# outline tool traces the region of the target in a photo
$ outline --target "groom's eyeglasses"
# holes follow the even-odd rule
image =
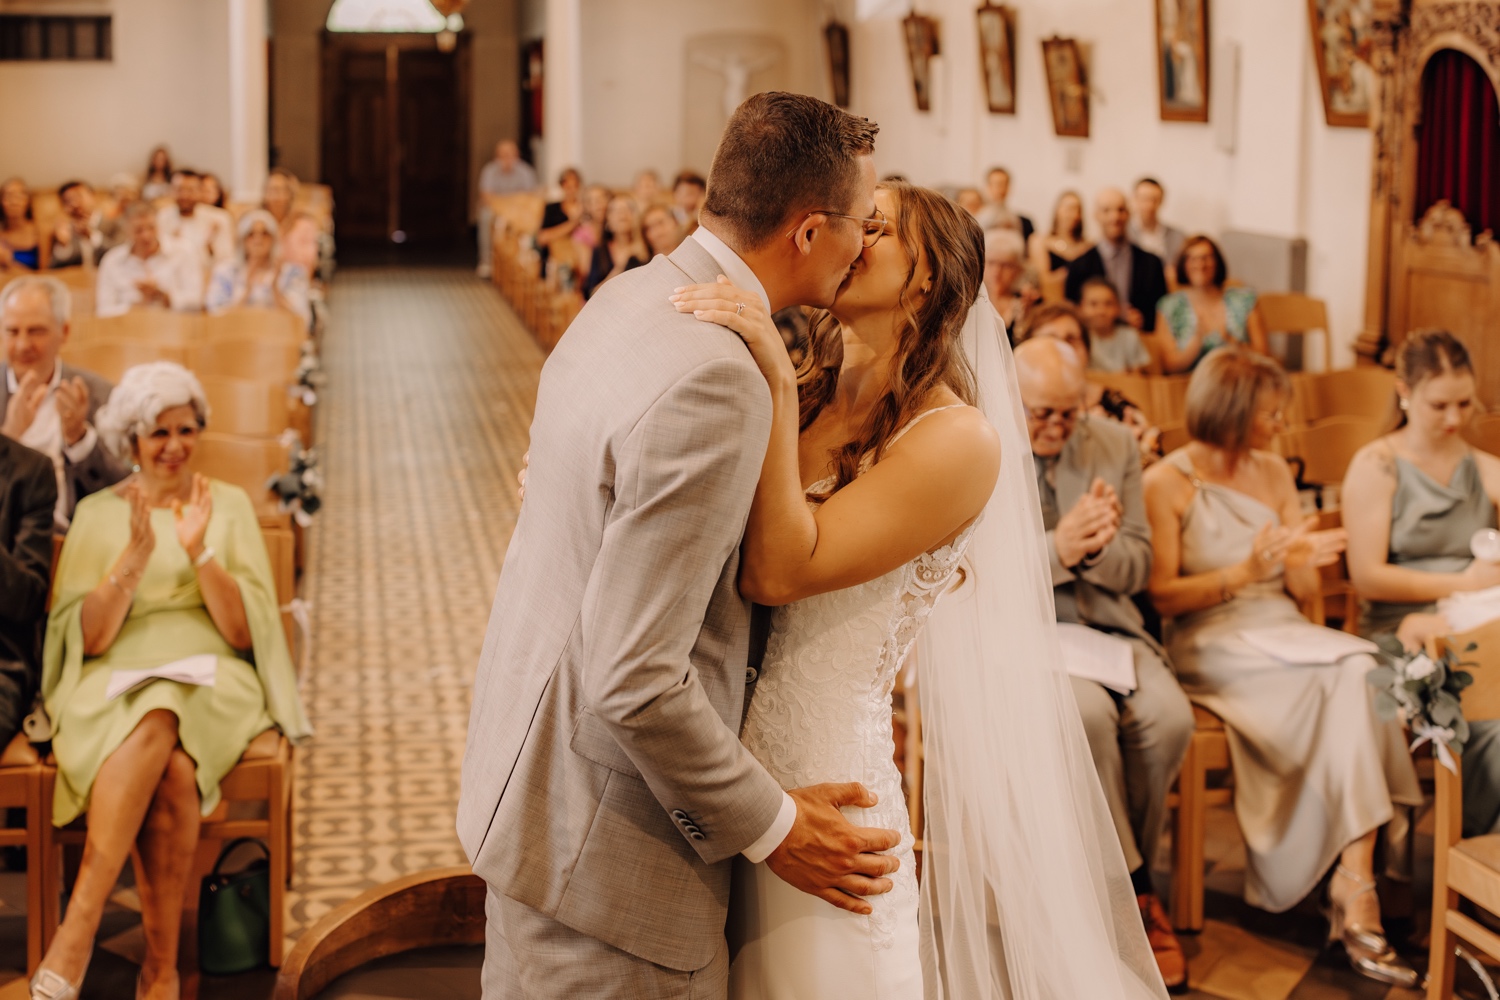
[[[868,249],[874,246],[886,232],[888,223],[886,217],[877,209],[872,217],[866,218],[824,210],[814,210],[811,214],[823,214],[828,216],[852,220],[861,224],[863,228],[862,238],[863,246]]]

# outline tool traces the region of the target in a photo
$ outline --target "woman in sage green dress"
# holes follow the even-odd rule
[[[1500,586],[1500,564],[1474,559],[1470,541],[1477,530],[1496,527],[1500,487],[1500,458],[1471,448],[1460,434],[1478,409],[1474,368],[1464,344],[1446,331],[1421,331],[1407,337],[1398,356],[1397,393],[1402,420],[1398,429],[1359,451],[1351,463],[1342,489],[1344,522],[1349,532],[1348,562],[1351,581],[1361,600],[1360,633],[1372,638],[1395,633],[1409,650],[1417,650],[1431,637],[1452,632],[1449,623],[1436,612],[1436,602],[1455,593]],[[1475,722],[1463,755],[1464,837],[1500,833],[1500,722]]]
[[[153,1000],[176,1000],[180,989],[176,969],[182,906],[200,822],[219,802],[219,783],[256,735],[275,726],[296,742],[310,735],[281,623],[269,560],[252,504],[243,489],[191,473],[191,456],[209,414],[200,384],[186,369],[167,362],[131,368],[95,419],[103,444],[134,462],[139,471],[119,486],[80,501],[59,561],[44,653],[42,691],[54,728],[53,749],[58,769],[53,822],[62,826],[87,813],[88,831],[83,860],[62,925],[30,987],[33,1000],[74,1000],[81,985],[104,906],[132,846],[138,846],[137,879],[146,949],[137,996]],[[213,658],[212,682],[199,685],[158,678],[111,698],[107,691],[115,671],[151,669],[199,655]]]

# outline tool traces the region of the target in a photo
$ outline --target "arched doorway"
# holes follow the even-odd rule
[[[331,7],[322,42],[322,167],[338,206],[340,237],[434,244],[463,240],[467,230],[469,138],[470,52],[460,21],[449,25],[425,0],[340,0]]]

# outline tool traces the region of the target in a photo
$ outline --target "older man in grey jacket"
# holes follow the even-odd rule
[[[65,531],[78,500],[123,479],[130,470],[101,444],[93,426],[94,414],[108,399],[113,386],[100,376],[62,363],[59,353],[69,334],[71,299],[65,284],[46,276],[25,276],[8,283],[0,293],[0,337],[4,350],[4,362],[0,366],[0,433],[51,458],[57,477],[56,527]]]
[[[1167,665],[1165,651],[1149,633],[1131,596],[1146,589],[1153,553],[1143,497],[1139,453],[1132,434],[1118,422],[1087,417],[1083,405],[1085,383],[1080,361],[1067,344],[1046,337],[1024,342],[1016,351],[1017,371],[1031,437],[1045,528],[1048,536],[1058,622],[1081,624],[1117,637],[1131,645],[1137,685],[1132,693],[1122,696],[1093,681],[1074,677],[1072,682],[1095,763],[1119,835],[1158,964],[1168,987],[1186,985],[1186,961],[1150,881],[1149,862],[1165,826],[1167,793],[1181,765],[1195,726],[1191,705]]]

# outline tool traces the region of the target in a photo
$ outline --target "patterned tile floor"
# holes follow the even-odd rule
[[[318,411],[326,506],[311,534],[303,594],[312,604],[313,637],[303,691],[318,737],[298,758],[297,855],[289,925],[291,935],[363,889],[409,872],[463,861],[452,830],[470,687],[505,546],[515,520],[514,474],[525,444],[542,354],[493,290],[464,269],[344,268],[333,286],[333,324],[323,351],[330,382]],[[1239,901],[1245,859],[1232,814],[1218,809],[1210,815],[1208,925],[1203,934],[1186,939],[1195,997],[1231,1000],[1414,1000],[1418,996],[1361,980],[1321,944],[1325,925],[1310,903],[1280,917],[1254,911]],[[445,949],[371,966],[331,987],[329,998],[477,997],[478,949]],[[134,892],[126,887],[116,894],[83,999],[129,997],[141,946]],[[24,999],[24,886],[20,873],[0,872],[0,1000]],[[204,1000],[266,1000],[271,994],[270,972],[192,983]],[[1483,996],[1470,977],[1463,995]]]

